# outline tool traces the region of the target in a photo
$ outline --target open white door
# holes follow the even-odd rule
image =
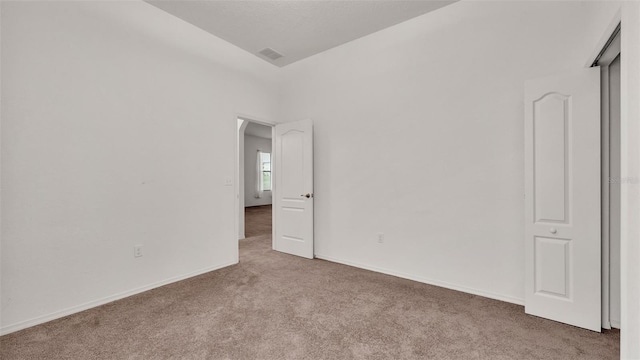
[[[525,313],[601,332],[601,266],[600,127],[600,69],[596,67],[561,76],[532,80],[525,83],[525,230],[526,265]]]
[[[275,189],[274,208],[275,224],[274,249],[278,251],[312,259],[314,255],[313,234],[313,136],[311,119],[283,124],[275,126]]]

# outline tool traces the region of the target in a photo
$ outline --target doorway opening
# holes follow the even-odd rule
[[[238,117],[238,143],[237,172],[238,228],[238,239],[257,240],[265,240],[272,237],[273,227],[272,205],[273,201],[273,178],[272,174],[274,170],[272,166],[273,132],[273,125],[265,123]]]
[[[236,183],[236,222],[239,240],[252,239],[269,243],[272,250],[310,259],[314,259],[313,222],[314,197],[313,190],[313,123],[311,119],[307,119],[280,124],[258,121],[238,116],[237,120]],[[240,261],[240,252],[243,242],[239,242],[236,261]],[[262,137],[257,142],[250,137]],[[250,148],[252,143],[258,144]]]

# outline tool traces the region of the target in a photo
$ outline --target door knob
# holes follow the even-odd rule
[[[303,197],[309,198],[313,196],[309,193],[305,194],[300,196]]]
[[[555,228],[551,228],[550,231],[551,234],[555,234],[557,233],[557,229]]]

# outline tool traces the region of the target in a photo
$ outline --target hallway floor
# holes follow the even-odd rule
[[[271,234],[272,230],[272,205],[264,205],[262,206],[245,207],[245,239],[259,235]]]

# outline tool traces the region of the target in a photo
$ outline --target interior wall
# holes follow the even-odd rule
[[[2,83],[1,92],[2,213],[0,283],[0,333],[11,331],[238,260],[232,214],[235,194],[221,179],[233,173],[235,160],[224,155],[234,152],[235,116],[240,112],[270,119],[314,118],[316,133],[316,245],[321,255],[335,260],[517,302],[522,300],[521,198],[522,192],[522,83],[525,79],[573,68],[595,37],[603,35],[599,26],[612,6],[603,2],[571,3],[459,3],[284,68],[286,86],[280,99],[274,99],[273,87],[279,80],[280,70],[143,2],[0,3]],[[639,176],[640,6],[629,1],[623,7],[623,59],[622,176],[631,180],[622,190],[622,358],[640,358],[640,298],[639,189],[631,181]],[[133,261],[132,245],[143,244],[144,257]],[[378,229],[385,231],[385,243],[375,245]],[[584,21],[584,11],[592,13],[591,21]],[[272,107],[281,101],[279,117]]]
[[[626,180],[621,189],[621,340],[620,351],[621,359],[640,359],[640,300],[640,117],[640,2],[624,2],[622,8],[621,69],[621,178]]]
[[[255,194],[256,172],[256,165],[257,151],[271,153],[272,147],[272,140],[260,137],[245,134],[244,139],[244,171],[245,207],[267,205],[272,204],[272,191],[264,191],[261,198],[256,198]]]
[[[1,159],[2,155],[2,148],[1,121],[3,112],[2,111],[2,98],[2,86],[0,86],[0,204],[2,203],[2,163]],[[0,263],[0,330],[2,327],[2,295],[2,267]],[[0,205],[0,262],[2,258],[2,206]],[[0,84],[2,84],[2,47],[0,44]],[[2,33],[2,7],[0,4],[0,43],[1,45]]]
[[[315,226],[316,256],[323,258],[517,303],[523,303],[524,294],[523,193],[523,84],[525,80],[583,67],[611,19],[597,18],[592,4],[573,2],[460,2],[285,67],[283,90],[283,121],[312,117],[315,131]],[[384,243],[378,244],[377,233],[384,233]]]
[[[279,69],[144,2],[1,2],[2,104],[2,175],[1,332],[7,333],[176,280],[237,262],[238,250],[234,213],[236,199],[233,182],[235,166],[236,114],[244,113],[267,119],[276,117],[277,100],[272,89],[277,88]],[[133,258],[133,245],[143,245],[143,257]]]

